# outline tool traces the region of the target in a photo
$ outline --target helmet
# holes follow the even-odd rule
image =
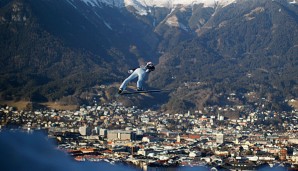
[[[155,67],[153,63],[151,62],[147,62],[146,67],[145,65],[146,69],[147,69],[151,71],[154,71],[155,69]]]
[[[151,65],[155,65],[153,63],[149,61],[149,62],[146,63],[146,66]]]

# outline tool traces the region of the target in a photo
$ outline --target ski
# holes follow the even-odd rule
[[[131,91],[133,92],[125,91],[120,94],[120,95],[131,94],[141,94],[150,93],[161,92],[170,91],[168,90],[146,90],[142,91]]]

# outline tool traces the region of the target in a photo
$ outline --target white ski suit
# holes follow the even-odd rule
[[[145,68],[147,67],[142,66],[144,67],[142,67],[138,68],[133,71],[129,77],[124,80],[120,87],[121,90],[125,90],[127,85],[129,82],[137,77],[138,77],[137,85],[137,89],[139,90],[143,88],[142,85],[145,78],[148,74],[151,71]]]

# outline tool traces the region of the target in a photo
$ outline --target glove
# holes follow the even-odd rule
[[[133,70],[128,70],[128,73],[131,74],[135,71]]]

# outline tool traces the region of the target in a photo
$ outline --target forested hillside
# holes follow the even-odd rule
[[[207,6],[203,4],[179,5],[172,7],[149,6],[145,8],[147,13],[142,14],[133,6],[112,6],[98,1],[98,5],[72,0],[2,0],[0,4],[0,53],[1,57],[0,68],[1,100],[28,100],[36,102],[59,101],[65,103],[79,104],[92,103],[95,98],[103,102],[119,100],[118,101],[128,105],[153,106],[162,106],[167,110],[183,112],[189,110],[198,110],[210,105],[217,105],[221,106],[243,104],[250,100],[245,96],[250,92],[257,93],[257,97],[269,99],[272,103],[271,108],[282,110],[289,109],[284,100],[288,99],[297,98],[298,94],[298,8],[297,4],[286,0],[240,0],[227,5],[223,5],[216,3],[212,6]],[[127,70],[138,66],[149,60],[157,64],[156,71],[150,74],[147,88],[165,88],[173,90],[168,94],[162,94],[150,96],[122,97],[117,99],[114,95],[120,83],[128,76]],[[226,96],[230,94],[237,94],[237,100],[228,100]]]

